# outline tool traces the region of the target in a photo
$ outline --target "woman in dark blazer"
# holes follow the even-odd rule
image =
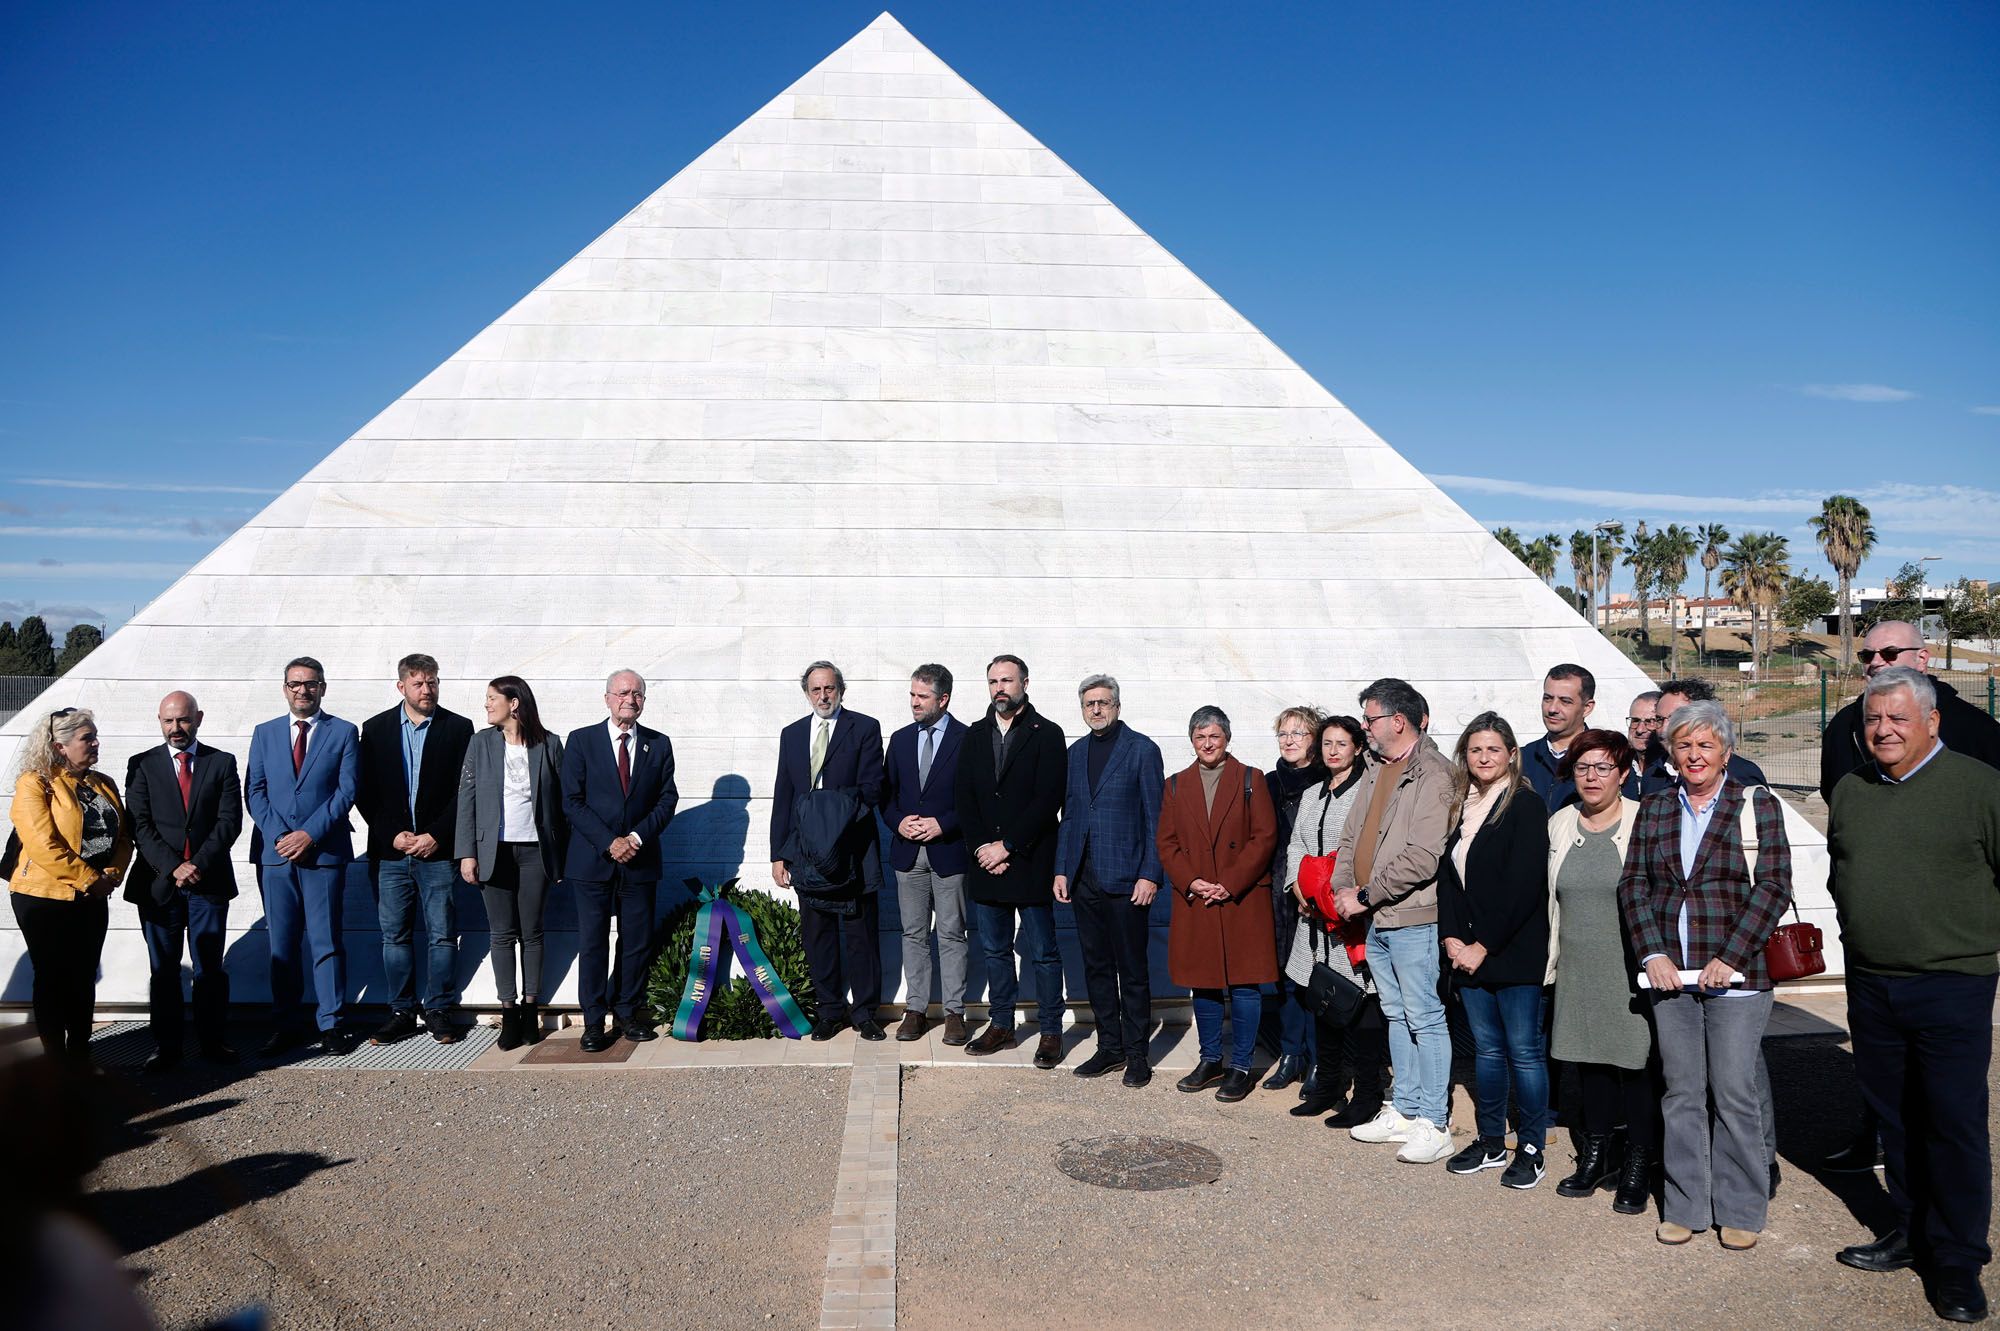
[[[1520,749],[1509,722],[1490,710],[1474,718],[1458,740],[1452,827],[1439,873],[1439,933],[1475,1046],[1477,1138],[1446,1163],[1450,1173],[1467,1174],[1503,1167],[1502,1184],[1514,1189],[1532,1189],[1544,1173],[1549,1090],[1544,1034],[1544,985],[1548,968],[1550,929],[1547,876],[1547,808],[1523,777]],[[1510,1162],[1504,1142],[1510,1084],[1518,1109],[1516,1150]]]
[[[1168,951],[1170,979],[1191,989],[1201,1055],[1196,1068],[1176,1084],[1182,1092],[1196,1092],[1220,1082],[1215,1098],[1229,1103],[1244,1099],[1253,1085],[1250,1069],[1262,1008],[1260,987],[1279,977],[1269,892],[1277,819],[1263,775],[1228,755],[1229,718],[1218,707],[1204,706],[1193,713],[1188,730],[1197,761],[1168,780],[1157,831],[1159,856],[1173,892]],[[1233,1046],[1226,1064],[1221,1041],[1226,999]]]
[[[548,890],[561,875],[566,836],[561,790],[562,743],[542,725],[532,690],[520,677],[507,675],[489,682],[484,705],[490,727],[476,734],[468,745],[461,775],[454,848],[464,880],[481,888],[490,926],[490,956],[503,1009],[499,1048],[510,1049],[541,1040],[539,1002],[543,987],[543,919]],[[516,1000],[516,943],[520,951],[520,994]]]

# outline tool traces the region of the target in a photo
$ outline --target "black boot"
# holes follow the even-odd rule
[[[501,1015],[500,1032],[495,1046],[502,1050],[512,1050],[520,1046],[523,1041],[520,1023],[520,1010],[515,1004],[505,1004]]]
[[[1275,1062],[1269,1075],[1262,1083],[1264,1089],[1273,1091],[1282,1089],[1300,1081],[1303,1077],[1305,1069],[1305,1060],[1301,1055],[1283,1055]]]
[[[1619,1214],[1634,1215],[1642,1214],[1651,1206],[1653,1191],[1653,1153],[1641,1147],[1631,1146],[1627,1151],[1611,1208]]]
[[[1570,1198],[1587,1197],[1601,1189],[1614,1186],[1620,1174],[1618,1159],[1609,1134],[1587,1134],[1582,1138],[1578,1148],[1575,1172],[1557,1183],[1557,1195]]]
[[[1341,1103],[1339,1068],[1337,1062],[1320,1061],[1313,1064],[1301,1085],[1300,1102],[1288,1111],[1293,1116],[1304,1118],[1325,1114]]]
[[[541,1042],[545,1034],[541,1020],[539,1004],[533,1000],[526,1000],[520,1006],[520,1034],[524,1043],[534,1045]]]
[[[1308,1063],[1304,1074],[1299,1083],[1298,1095],[1301,1100],[1305,1099],[1323,1075],[1321,1062],[1316,1059]]]

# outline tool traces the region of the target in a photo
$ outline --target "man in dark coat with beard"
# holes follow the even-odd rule
[[[1028,667],[1018,656],[1000,655],[986,668],[990,705],[987,715],[970,727],[961,747],[956,780],[956,803],[964,840],[973,853],[965,889],[977,912],[978,933],[986,955],[990,1025],[965,1048],[970,1055],[988,1055],[1015,1045],[1015,1002],[1018,986],[1014,958],[1017,918],[1025,954],[1034,967],[1040,1036],[1034,1061],[1037,1068],[1050,1069],[1062,1062],[1063,975],[1055,938],[1053,896],[1058,821],[1066,786],[1066,752],[1063,731],[1027,701]]]

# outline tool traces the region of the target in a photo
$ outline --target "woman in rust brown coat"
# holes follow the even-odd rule
[[[1168,952],[1170,979],[1191,989],[1201,1057],[1196,1068],[1176,1084],[1183,1092],[1196,1092],[1220,1082],[1216,1098],[1229,1103],[1245,1098],[1252,1087],[1250,1068],[1261,1012],[1260,985],[1274,982],[1279,974],[1271,922],[1270,871],[1278,818],[1262,774],[1229,756],[1230,722],[1220,708],[1205,705],[1192,715],[1189,729],[1196,762],[1167,781],[1157,835],[1159,854],[1173,893]],[[1221,1048],[1226,996],[1233,1051],[1225,1065]]]

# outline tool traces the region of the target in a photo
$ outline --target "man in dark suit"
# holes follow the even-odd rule
[[[986,668],[990,703],[987,715],[968,728],[956,776],[956,800],[962,831],[973,857],[967,872],[967,894],[978,906],[978,930],[987,960],[990,1026],[967,1046],[968,1054],[985,1055],[1014,1046],[1017,979],[1014,963],[1016,920],[1035,974],[1040,1035],[1034,1060],[1036,1067],[1050,1070],[1062,1061],[1063,974],[1055,938],[1053,890],[1057,827],[1066,781],[1065,736],[1058,725],[1039,714],[1027,698],[1028,668],[1017,656],[1001,655]]]
[[[1163,875],[1156,841],[1164,787],[1163,756],[1153,740],[1127,728],[1119,718],[1121,699],[1116,678],[1100,674],[1087,677],[1078,688],[1088,735],[1069,746],[1063,820],[1058,829],[1054,898],[1073,904],[1089,999],[1095,1018],[1098,1051],[1074,1070],[1076,1076],[1095,1077],[1122,1068],[1126,1087],[1144,1087],[1152,1078],[1147,1043],[1151,1023],[1149,951],[1151,906]]]
[[[213,1063],[234,1063],[238,1057],[224,1039],[230,985],[223,960],[228,904],[237,892],[230,852],[243,826],[242,794],[235,755],[196,742],[203,715],[191,693],[176,690],[161,700],[157,715],[165,743],[134,755],[127,770],[126,799],[137,854],[124,893],[138,909],[150,963],[150,1027],[156,1050],[143,1067],[146,1073],[164,1072],[180,1064],[184,1045],[180,968],[184,947],[192,956],[195,1029],[202,1056]]]
[[[1556,772],[1571,742],[1589,725],[1588,719],[1595,706],[1595,678],[1587,668],[1573,663],[1563,663],[1552,667],[1544,678],[1540,710],[1546,734],[1525,745],[1521,751],[1522,773],[1552,813],[1575,799],[1575,783],[1562,780]]]
[[[564,808],[571,829],[564,875],[574,894],[578,933],[578,992],[586,1023],[580,1044],[585,1053],[607,1050],[616,1038],[604,1029],[608,1005],[616,1011],[628,1041],[643,1042],[658,1037],[643,999],[651,953],[657,885],[662,873],[661,840],[678,803],[672,746],[665,734],[637,724],[646,702],[646,682],[636,671],[622,670],[610,675],[606,685],[607,721],[572,731],[565,744],[561,774]],[[615,913],[620,928],[617,994],[610,994],[610,922]]]
[[[881,987],[879,928],[880,853],[874,812],[883,786],[882,736],[877,720],[844,708],[844,675],[830,662],[816,661],[800,679],[812,712],[781,731],[770,828],[773,881],[782,888],[795,886],[784,848],[794,833],[799,796],[815,789],[852,791],[866,811],[865,818],[849,828],[853,868],[859,879],[835,899],[800,899],[802,939],[812,975],[818,1008],[812,1039],[827,1040],[849,1022],[863,1039],[880,1040],[886,1036],[877,1019]]]
[[[969,956],[964,888],[967,854],[955,807],[955,775],[966,727],[949,714],[952,673],[941,664],[924,664],[913,673],[909,687],[913,722],[895,732],[889,739],[882,807],[883,817],[892,829],[891,864],[897,878],[906,1010],[895,1032],[898,1041],[913,1041],[923,1036],[932,984],[931,927],[935,915],[945,1021],[944,1043],[958,1047],[968,1039],[964,1012]]]
[[[390,1018],[370,1039],[376,1045],[392,1044],[415,1034],[419,1025],[413,937],[420,912],[429,942],[421,1024],[437,1043],[452,1043],[460,1038],[449,1017],[459,998],[456,976],[458,952],[454,842],[460,772],[473,729],[471,721],[438,705],[438,664],[433,657],[418,652],[399,661],[397,687],[403,702],[366,720],[361,732],[361,783],[357,805],[367,825],[370,881],[376,896]]]
[[[302,1042],[293,1020],[303,992],[302,941],[311,947],[319,1045],[328,1053],[346,1055],[358,1039],[341,1025],[346,1003],[343,911],[346,870],[353,857],[350,819],[359,781],[359,735],[355,725],[322,711],[327,686],[323,668],[313,657],[299,657],[288,663],[283,677],[288,714],[257,725],[252,737],[245,786],[245,806],[259,833],[256,844],[270,951],[270,988],[277,1025],[260,1052],[272,1056]]]

